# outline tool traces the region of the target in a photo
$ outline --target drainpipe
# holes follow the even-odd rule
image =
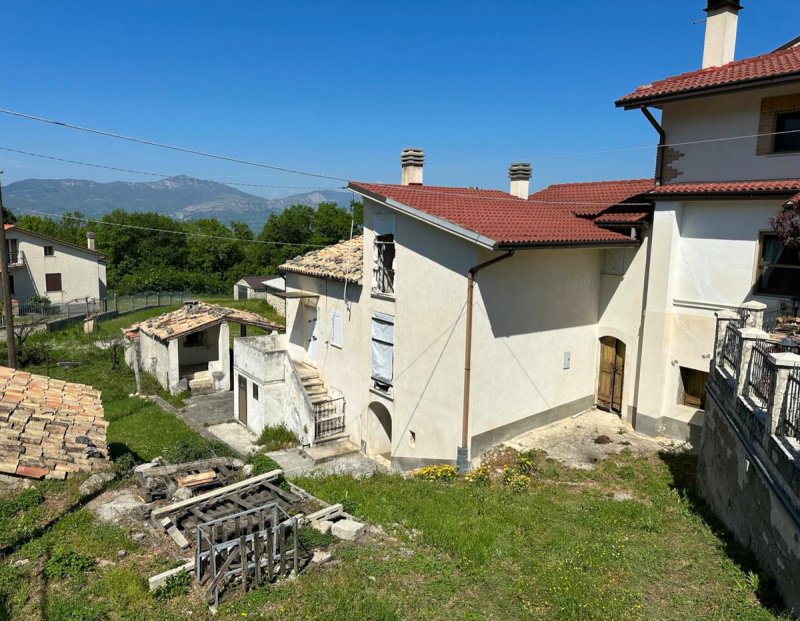
[[[467,472],[469,463],[468,435],[469,421],[472,341],[473,306],[473,296],[475,280],[475,273],[493,264],[509,258],[514,255],[514,250],[509,250],[504,254],[472,267],[468,273],[466,312],[465,362],[464,372],[462,428],[461,445],[457,451],[457,464],[460,472]]]
[[[666,142],[666,132],[646,106],[642,106],[640,110],[658,133],[659,135],[659,141],[657,150],[656,169],[655,173],[656,181],[656,185],[662,185],[663,180],[664,154]]]

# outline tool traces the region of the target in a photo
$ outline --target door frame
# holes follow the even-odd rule
[[[596,406],[600,409],[622,415],[622,409],[625,365],[626,361],[626,344],[618,338],[609,335],[599,338],[600,343],[597,382]]]
[[[246,426],[247,426],[248,416],[248,382],[246,377],[240,373],[236,375],[238,376],[237,385],[238,413],[238,421]]]

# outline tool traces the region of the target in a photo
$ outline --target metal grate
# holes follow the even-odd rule
[[[738,381],[738,376],[742,352],[742,342],[741,335],[735,331],[734,327],[729,325],[726,330],[724,337],[722,352],[722,359],[723,367],[729,371],[734,378]]]
[[[795,369],[790,373],[787,384],[784,402],[782,406],[780,420],[777,429],[777,435],[792,437],[800,441],[800,369]]]
[[[753,401],[763,409],[768,407],[770,396],[772,394],[774,385],[774,367],[770,362],[768,356],[771,350],[775,347],[775,343],[764,341],[759,341],[753,346],[747,383],[749,391],[749,395]]]
[[[344,397],[330,400],[314,405],[315,433],[315,439],[318,440],[338,434],[344,431],[345,427],[345,401]]]

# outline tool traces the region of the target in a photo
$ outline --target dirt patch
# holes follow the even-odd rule
[[[609,444],[613,443],[613,441],[609,436],[605,435],[600,435],[594,439],[594,443],[603,445],[605,444]]]

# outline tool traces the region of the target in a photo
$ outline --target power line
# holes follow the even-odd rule
[[[32,152],[4,146],[0,146],[0,150],[45,159],[84,166],[135,174],[163,178],[173,177],[177,175],[162,173],[147,172],[107,165],[68,159],[56,156]],[[216,181],[213,179],[205,179],[192,177],[204,181],[209,181],[221,183],[232,186],[236,186],[266,188],[301,189],[317,190],[326,189],[340,189],[340,186],[332,187],[306,186],[289,186]]]
[[[261,240],[211,235],[159,228],[125,224],[93,219],[81,216],[74,216],[66,214],[55,214],[29,209],[19,209],[18,212],[33,214],[55,218],[67,219],[90,223],[95,223],[105,226],[113,226],[152,232],[158,232],[191,237],[197,237],[221,240],[234,241],[246,243],[255,243],[267,245],[288,246],[294,246],[314,248],[323,248],[328,246],[324,245],[303,243],[266,241]]]
[[[104,130],[96,129],[16,111],[0,108],[0,113],[76,130],[145,145],[152,146],[189,154],[258,167],[287,173],[334,180],[339,181],[347,181],[346,179],[338,177],[252,161],[198,150],[120,134]]]

